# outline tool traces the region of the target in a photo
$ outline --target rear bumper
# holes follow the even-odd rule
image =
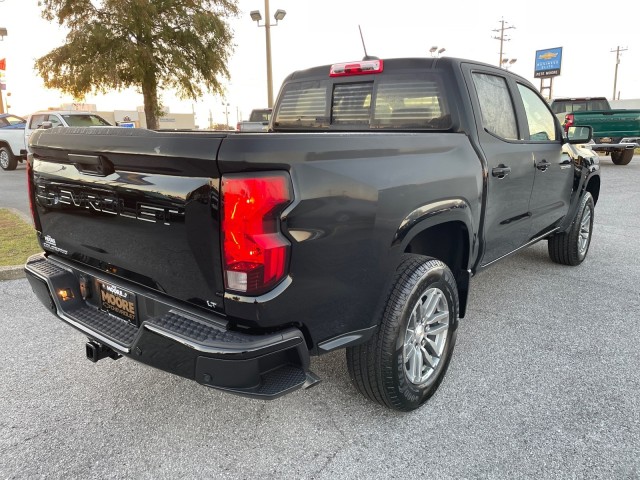
[[[208,315],[175,302],[143,287],[126,282],[102,272],[55,257],[38,254],[29,258],[25,266],[25,272],[35,294],[52,313],[92,339],[124,356],[211,387],[246,396],[268,399],[275,398],[301,387],[314,376],[309,371],[309,354],[303,335],[298,329],[290,328],[274,333],[256,335],[230,330],[224,317]],[[108,281],[135,294],[138,307],[138,326],[101,310],[95,285],[98,280]],[[61,290],[68,292],[66,301],[60,294]]]
[[[603,143],[587,144],[591,149],[595,151],[602,152],[623,151],[629,149],[634,149],[638,147],[638,143],[630,142],[622,142],[618,143]]]

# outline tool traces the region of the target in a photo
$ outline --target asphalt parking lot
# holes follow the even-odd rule
[[[505,260],[474,278],[467,317],[461,322],[452,366],[436,395],[418,411],[406,414],[389,411],[362,398],[350,384],[342,351],[312,360],[312,370],[324,380],[316,387],[268,403],[226,395],[125,359],[92,364],[84,358],[85,337],[49,314],[34,297],[26,280],[0,281],[0,478],[9,478],[379,478],[640,478],[640,192],[640,155],[627,166],[614,166],[608,158],[602,158],[602,189],[596,209],[593,241],[586,262],[575,268],[558,266],[550,262],[543,242]],[[0,205],[21,209],[20,189],[7,187],[24,169],[0,173]]]

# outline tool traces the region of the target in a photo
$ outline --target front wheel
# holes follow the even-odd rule
[[[625,165],[629,164],[632,159],[634,155],[634,149],[626,149],[622,151],[612,151],[611,156],[612,162],[617,165]]]
[[[571,226],[568,231],[550,237],[548,241],[548,252],[553,262],[566,265],[575,266],[580,264],[586,257],[590,244],[593,230],[594,212],[594,205],[593,198],[589,192],[585,192],[581,200],[575,215]]]
[[[445,374],[451,358],[456,339],[459,302],[456,282],[450,269],[441,261],[417,255],[405,255],[396,271],[393,286],[387,300],[378,332],[367,343],[347,348],[347,364],[352,382],[363,395],[387,407],[404,411],[416,409],[435,393]]]
[[[5,146],[0,146],[0,167],[4,170],[10,171],[15,169],[17,165],[17,158],[13,154],[9,148]]]

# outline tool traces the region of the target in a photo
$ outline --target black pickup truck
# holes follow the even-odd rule
[[[283,82],[267,134],[150,131],[137,129],[43,129],[32,135],[28,169],[30,198],[37,232],[45,253],[29,258],[25,268],[34,293],[51,312],[89,337],[85,352],[91,361],[124,356],[212,387],[251,397],[272,398],[319,381],[310,370],[310,357],[345,347],[350,375],[357,389],[371,400],[401,411],[417,408],[437,390],[451,360],[459,318],[465,317],[471,277],[502,258],[541,240],[547,240],[552,261],[569,265],[581,264],[589,248],[600,183],[598,157],[578,144],[590,141],[591,128],[572,127],[564,137],[558,120],[531,84],[513,73],[484,64],[448,57],[357,61],[294,72]]]

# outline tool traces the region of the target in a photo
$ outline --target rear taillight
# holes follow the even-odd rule
[[[35,201],[35,195],[32,170],[33,158],[31,154],[29,154],[26,164],[26,170],[28,190],[28,194],[30,209],[35,229],[40,232],[42,231],[39,219],[36,214]]]
[[[564,127],[565,133],[568,132],[569,127],[573,126],[574,124],[574,115],[572,114],[567,114],[565,117]]]
[[[280,215],[284,209],[292,200],[292,188],[289,175],[284,171],[248,175],[242,174],[226,175],[222,176],[222,226],[223,262],[225,285],[227,289],[251,295],[256,295],[271,289],[286,276],[290,244],[280,231]]]

